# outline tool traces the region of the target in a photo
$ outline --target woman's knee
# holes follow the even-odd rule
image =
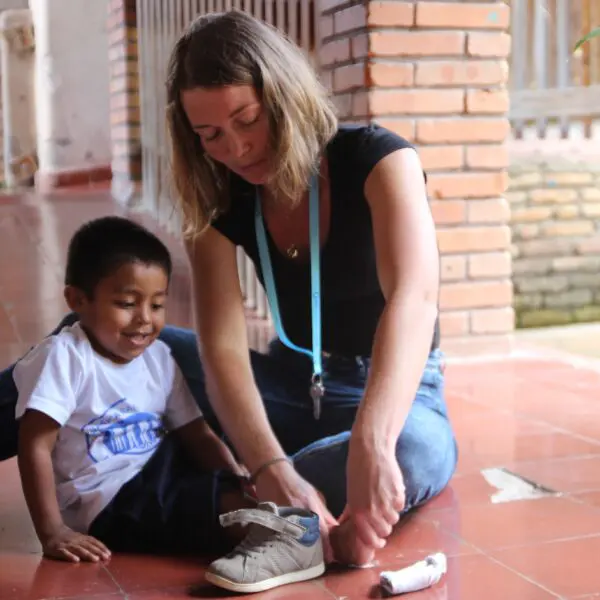
[[[213,412],[209,402],[205,386],[205,378],[199,354],[196,334],[192,330],[171,326],[165,326],[158,338],[168,346],[175,362],[179,368],[185,381],[192,395],[212,426],[215,425]]]
[[[339,516],[345,507],[346,501],[346,467],[348,455],[350,432],[346,431],[334,436],[318,440],[300,451],[293,456],[294,465],[299,474],[313,485],[325,498],[327,506],[334,516]]]
[[[159,339],[161,340],[170,347],[190,349],[192,347],[197,354],[197,338],[196,334],[193,330],[169,325],[164,326],[159,335]]]
[[[414,415],[412,412],[397,443],[396,452],[398,463],[403,474],[406,490],[407,510],[423,503],[437,495],[446,487],[455,472],[458,458],[458,452],[455,437],[448,419],[436,412],[428,409],[423,409],[423,414]]]
[[[201,377],[201,373],[202,369],[199,354],[196,334],[192,330],[180,328],[172,326],[165,326],[159,335],[159,339],[168,346],[175,361],[186,378]]]

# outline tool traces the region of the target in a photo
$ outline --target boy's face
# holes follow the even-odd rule
[[[65,295],[70,308],[79,315],[82,326],[85,330],[95,350],[100,354],[116,363],[125,364],[138,356],[157,338],[165,323],[165,304],[168,288],[168,276],[161,266],[133,262],[124,264],[112,274],[99,281],[91,300],[80,290],[70,287],[65,290]]]

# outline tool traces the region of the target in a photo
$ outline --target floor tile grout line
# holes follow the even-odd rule
[[[321,589],[335,600],[339,600],[340,597],[335,594],[328,588],[324,585],[323,581],[323,577],[327,577],[327,572],[325,572],[324,576],[321,578],[315,580],[314,579],[312,583]]]
[[[480,547],[466,540],[455,533],[445,529],[441,526],[438,527],[446,533],[476,551],[472,554],[466,554],[450,555],[449,558],[458,559],[462,557],[477,556],[482,556],[499,565],[521,578],[525,580],[546,592],[558,600],[563,600],[559,595],[535,580],[529,577],[499,560]],[[501,549],[513,549],[521,547],[527,547],[528,545],[523,545],[507,547]],[[600,534],[596,534],[593,536],[580,536],[583,537],[598,537]],[[546,543],[557,541],[565,541],[563,540],[553,540]]]
[[[540,459],[504,464],[499,464],[482,467],[478,467],[469,472],[458,473],[450,480],[449,486],[454,481],[477,475],[482,475],[482,471],[492,469],[501,469],[513,475],[517,476],[531,484],[550,490],[546,496],[529,498],[520,501],[532,501],[541,500],[549,497],[560,498],[564,498],[579,503],[588,504],[578,500],[575,495],[582,494],[600,492],[600,487],[586,487],[575,490],[563,490],[557,489],[543,482],[537,481],[532,481],[531,478],[523,476],[519,472],[519,467],[533,466],[540,463],[551,463],[556,462],[560,459]],[[600,458],[600,453],[597,454],[571,455],[567,457],[559,457],[566,460],[574,458],[588,460]],[[447,508],[431,508],[430,511],[443,510],[447,510]],[[488,504],[483,502],[471,503],[470,506],[477,505]],[[593,503],[588,506],[598,508]]]
[[[470,556],[484,556],[484,557],[506,569],[514,574],[541,589],[545,591],[558,600],[562,600],[559,595],[517,570],[503,563],[475,544],[468,542],[456,534],[450,532],[446,532],[456,537],[479,552],[479,554],[474,554]]]
[[[543,458],[543,457],[532,459],[498,463],[488,465],[474,468],[471,472],[459,472],[453,477],[460,478],[468,475],[481,474],[481,471],[491,469],[503,469],[514,473],[516,468],[530,466],[541,463],[553,463],[575,459],[592,460],[600,457],[600,448],[598,453],[570,454],[571,455]],[[483,461],[487,456],[475,453],[469,453],[472,457]],[[600,487],[587,489],[576,491],[600,491]],[[554,490],[558,493],[564,494],[577,492],[569,492]]]
[[[441,530],[452,538],[457,541],[469,547],[470,549],[476,551],[471,555],[484,554],[484,552],[477,546],[461,537],[459,534],[443,528],[444,527],[439,524],[432,521],[431,522],[438,531]],[[449,555],[452,556],[460,556],[469,555],[461,553],[457,555]]]
[[[600,505],[594,503],[590,503],[583,499],[576,496],[582,494],[594,493],[598,492],[600,495],[600,489],[592,490],[572,492],[564,496],[576,504],[583,505],[592,508],[596,509],[600,509]]]
[[[544,540],[534,541],[522,544],[503,546],[487,551],[490,552],[500,552],[535,546],[544,546],[554,544],[559,544],[577,541],[578,540],[589,540],[595,538],[600,538],[600,532],[596,533],[577,535],[556,538],[549,540]]]
[[[549,545],[555,543],[571,542],[576,540],[587,539],[600,538],[600,532],[554,538],[549,540],[536,540],[524,543],[504,545],[496,547],[492,549],[485,550],[462,537],[458,534],[446,528],[436,520],[429,519],[429,514],[422,517],[422,521],[429,522],[444,533],[451,536],[481,553],[487,556],[489,552],[497,552],[541,545]],[[453,510],[454,509],[433,509],[431,512],[435,511],[440,512]],[[600,511],[600,507],[590,506],[590,508]]]
[[[555,463],[566,462],[575,458],[580,458],[588,460],[600,457],[600,451],[597,453],[593,453],[577,454],[562,456],[550,457],[543,459],[536,459],[517,461],[512,464],[518,464],[525,465],[533,463],[544,462]]]
[[[471,471],[467,472],[458,472],[452,477],[451,482],[475,475],[482,475],[482,470],[495,469],[503,469],[513,473],[513,468],[519,465],[526,465],[533,466],[533,463],[554,462],[554,458],[550,459],[545,459],[541,458],[524,461],[520,461],[513,463],[503,463],[491,464],[484,466],[475,468]],[[574,494],[594,492],[600,492],[600,482],[596,488],[586,489],[570,492],[555,490],[557,494],[565,496]],[[597,454],[576,454],[565,457],[556,457],[556,458],[587,459],[600,458],[600,452]],[[472,454],[473,458],[484,459],[484,455]]]
[[[577,497],[579,494],[600,493],[600,489],[591,489],[589,490],[579,490],[572,492],[561,492],[551,493],[545,496],[535,497],[519,500],[519,502],[532,502],[552,498],[559,498],[564,499],[576,504],[585,506],[596,511],[600,510],[600,506]],[[427,507],[427,513],[422,518],[426,518],[430,515],[434,516],[440,512],[454,510],[453,507],[446,506],[438,507]],[[483,506],[491,506],[492,504],[487,501],[473,501],[472,503],[466,502],[461,503],[462,506],[471,508]],[[473,471],[475,472],[456,475],[456,479],[471,477],[475,475],[479,475],[480,471]],[[496,467],[485,467],[488,468],[498,468]],[[514,500],[508,503],[514,503]]]
[[[119,582],[110,570],[106,564],[102,564],[102,568],[106,573],[113,583],[117,586],[119,593],[120,593],[126,598],[128,598],[128,594],[123,588]]]
[[[55,596],[39,599],[42,600],[74,600],[72,599],[81,600],[81,599],[88,600],[101,599],[103,600],[107,597],[111,598],[113,595],[116,600],[128,600],[128,596],[124,595],[124,593],[118,592],[110,592],[108,593],[97,593],[87,594],[84,596],[79,595],[59,596]]]
[[[428,522],[437,530],[441,530],[455,541],[457,541],[467,546],[471,549],[475,551],[472,555],[483,554],[485,553],[474,544],[462,538],[459,534],[444,528],[438,523],[427,518],[427,515],[420,516],[419,513],[414,513],[411,518],[411,522],[419,524],[419,521]],[[470,555],[465,553],[461,553],[454,555],[455,554],[449,555],[453,557]],[[432,509],[435,510],[453,510],[451,509]]]
[[[462,400],[483,408],[489,408],[503,415],[513,416],[522,421],[528,421],[537,425],[546,425],[553,429],[553,433],[558,433],[567,434],[577,439],[600,446],[600,442],[598,439],[586,436],[544,420],[534,415],[530,415],[519,410],[512,410],[505,408],[492,407],[488,404],[486,404],[471,397],[459,395]],[[543,433],[541,434],[530,434],[533,435],[550,435]],[[494,415],[490,415],[490,420]]]
[[[516,569],[504,563],[498,559],[488,554],[484,555],[491,561],[501,566],[507,570],[518,576],[539,588],[548,593],[552,596],[558,600],[561,600],[561,596],[536,580],[528,576]]]

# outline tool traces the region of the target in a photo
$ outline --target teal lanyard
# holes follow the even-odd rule
[[[280,340],[291,349],[311,357],[313,362],[313,375],[310,388],[310,394],[313,401],[314,415],[316,419],[320,418],[321,406],[321,399],[324,394],[324,388],[322,382],[322,360],[320,262],[319,207],[319,193],[318,176],[314,175],[311,180],[309,200],[310,250],[311,272],[311,310],[312,332],[312,351],[295,345],[288,337],[283,328],[270,256],[261,205],[260,193],[257,188],[255,203],[255,226],[259,255],[269,306],[277,334]]]

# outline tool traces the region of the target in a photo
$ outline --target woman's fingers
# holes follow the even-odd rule
[[[309,502],[309,508],[319,516],[319,520],[321,535],[326,562],[332,562],[333,558],[333,553],[329,537],[330,529],[338,524],[336,520],[327,508],[324,500],[316,490],[314,496]]]
[[[380,549],[384,547],[386,543],[386,535],[383,535],[384,531],[384,527],[382,526],[374,527],[368,514],[366,513],[356,513],[354,517],[357,533],[362,543],[368,546],[376,549]]]

